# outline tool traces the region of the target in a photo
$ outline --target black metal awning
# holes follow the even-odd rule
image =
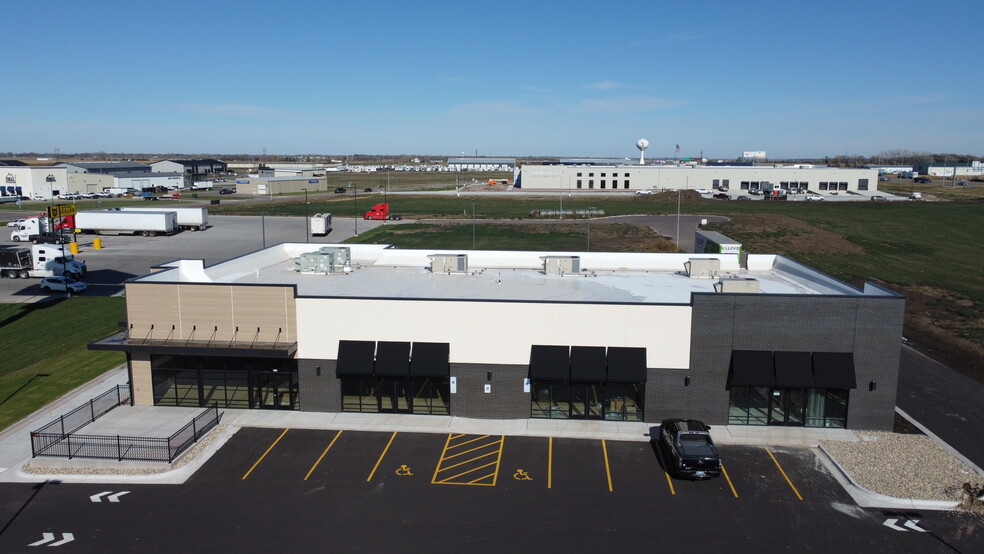
[[[411,342],[385,342],[381,341],[377,343],[377,351],[374,374],[377,376],[394,377],[408,377],[409,373]]]
[[[813,352],[813,360],[814,387],[820,389],[853,389],[857,387],[853,353]]]
[[[774,387],[776,383],[773,361],[773,355],[771,351],[732,350],[731,367],[729,373],[729,385],[734,386],[763,387]]]
[[[582,381],[601,382],[606,380],[606,358],[605,347],[589,346],[572,346],[570,353],[570,377],[571,381]]]
[[[530,379],[564,381],[569,380],[570,372],[569,346],[533,345],[531,349],[530,364]]]
[[[607,351],[607,378],[608,382],[627,383],[641,383],[647,381],[646,361],[646,349],[641,347],[609,347]]]
[[[371,341],[355,341],[343,340],[339,342],[338,356],[336,367],[336,375],[361,376],[368,376],[372,375],[373,369],[373,362],[375,347],[375,342]]]
[[[774,353],[774,360],[776,387],[789,389],[814,387],[814,379],[810,352],[799,352],[778,351]]]
[[[449,374],[449,343],[441,343],[414,342],[412,346],[412,354],[410,362],[410,375],[414,377],[447,377]]]
[[[238,357],[271,358],[293,358],[297,349],[297,342],[266,343],[262,342],[202,341],[195,341],[168,339],[135,339],[128,336],[128,332],[124,330],[87,344],[89,350],[134,352],[192,356]]]

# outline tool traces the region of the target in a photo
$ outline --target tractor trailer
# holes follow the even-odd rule
[[[75,278],[83,277],[87,271],[85,263],[76,261],[71,253],[67,252],[63,246],[51,244],[34,245],[30,248],[22,247],[0,248],[0,276],[7,278],[20,278],[58,276],[66,275]]]
[[[180,229],[185,230],[197,231],[206,229],[208,221],[208,212],[207,208],[201,207],[162,208],[136,207],[122,207],[117,210],[124,212],[174,212],[177,216],[177,224]]]
[[[375,205],[368,211],[364,213],[364,219],[369,220],[401,220],[403,216],[395,214],[390,211],[390,205],[387,203],[381,203]]]
[[[90,234],[127,234],[148,236],[169,235],[173,234],[179,229],[177,221],[177,214],[172,211],[134,211],[99,210],[78,212],[75,217],[76,232]]]

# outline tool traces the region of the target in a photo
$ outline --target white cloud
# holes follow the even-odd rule
[[[607,80],[609,81],[603,81],[592,83],[582,85],[582,87],[596,90],[607,91],[622,88],[622,84],[615,81]]]

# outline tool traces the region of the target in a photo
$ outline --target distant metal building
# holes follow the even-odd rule
[[[513,171],[516,166],[516,162],[515,158],[449,158],[447,165],[448,171]]]
[[[165,160],[152,163],[150,165],[152,172],[174,172],[189,175],[194,177],[197,176],[220,174],[227,172],[227,163],[214,159],[188,159],[186,160]]]
[[[68,172],[73,173],[112,174],[118,173],[151,172],[151,166],[137,162],[63,162],[55,165],[58,167],[65,167]]]

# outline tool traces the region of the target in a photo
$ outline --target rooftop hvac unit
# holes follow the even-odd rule
[[[684,265],[690,278],[713,278],[719,274],[721,263],[719,258],[691,258]]]
[[[760,293],[760,281],[754,278],[745,278],[733,277],[731,278],[721,278],[715,287],[717,292],[730,293]]]
[[[340,272],[351,266],[350,253],[350,248],[346,247],[322,247],[316,252],[311,252],[302,254],[298,257],[294,258],[295,270],[302,273],[320,273],[324,274]]]
[[[543,270],[545,274],[550,275],[580,274],[580,260],[579,256],[546,256],[540,258],[543,260],[544,268]]]
[[[431,269],[432,273],[467,273],[468,269],[467,258],[467,254],[453,254],[449,255],[431,255],[427,257],[431,260]]]

